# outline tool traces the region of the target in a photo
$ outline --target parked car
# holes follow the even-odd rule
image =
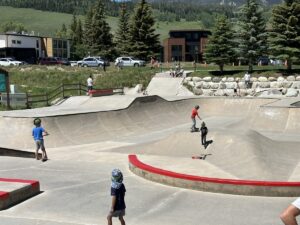
[[[86,57],[88,58],[84,58],[83,60],[77,62],[78,67],[79,66],[86,67],[103,67],[104,63],[104,61],[96,58],[97,57]]]
[[[100,61],[103,61],[105,64],[105,66],[110,66],[110,64],[109,60],[106,59],[102,57],[98,56],[93,56]]]
[[[0,66],[18,66],[23,65],[23,62],[15,60],[12,58],[0,58]]]
[[[131,57],[118,57],[115,61],[115,65],[116,65],[121,62],[122,64],[122,66],[132,66],[136,67],[145,66],[146,64],[147,63],[143,60],[141,60]]]
[[[42,65],[57,65],[59,64],[56,58],[52,57],[44,57],[39,59],[39,64]]]
[[[57,57],[53,57],[57,60],[57,64],[64,65],[68,66],[71,65],[70,61],[68,59]]]

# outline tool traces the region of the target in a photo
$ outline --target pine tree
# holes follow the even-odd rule
[[[205,53],[205,58],[208,62],[212,62],[217,64],[219,67],[222,74],[224,66],[224,65],[232,60],[235,55],[234,48],[235,48],[235,44],[233,41],[234,33],[232,29],[231,25],[227,18],[223,15],[217,18],[214,29],[213,30],[212,35],[209,39],[208,45],[206,46]]]
[[[85,53],[90,53],[91,46],[93,45],[92,34],[93,36],[93,30],[92,23],[94,11],[92,7],[90,7],[86,14],[85,19],[84,28],[83,43],[87,52]]]
[[[257,0],[247,0],[246,4],[243,5],[240,12],[240,16],[239,29],[237,33],[239,46],[238,47],[239,54],[241,59],[247,60],[250,73],[253,69],[253,65],[259,57],[267,54],[267,48],[268,50],[267,42],[266,23],[263,17],[262,9],[260,5],[258,4]]]
[[[271,22],[272,26],[271,30],[269,34],[270,50],[271,54],[275,57],[287,61],[287,69],[290,70],[292,69],[292,63],[300,61],[300,4],[300,0],[285,0],[282,4],[278,5],[273,8]]]
[[[149,4],[145,0],[141,0],[141,1],[137,6],[134,11],[130,26],[130,30],[131,54],[134,56],[144,59],[150,58],[150,57],[159,52],[160,46],[158,38],[159,38],[159,34],[155,34],[155,30],[154,25],[155,25],[155,21],[152,14],[152,10]]]
[[[61,29],[56,32],[56,36],[60,38],[68,38],[68,33],[66,25],[63,23]]]
[[[129,30],[129,24],[128,19],[129,21],[129,15],[127,12],[126,6],[124,2],[121,7],[120,17],[118,27],[115,38],[116,42],[116,49],[119,55],[128,55],[130,51],[130,46],[129,39],[130,41]]]
[[[90,48],[91,54],[100,55],[105,57],[110,58],[112,57],[113,47],[112,34],[110,33],[110,29],[109,25],[106,21],[104,5],[102,1],[103,0],[98,0],[98,1],[95,7],[92,11],[92,19],[89,32],[88,35],[88,43]]]

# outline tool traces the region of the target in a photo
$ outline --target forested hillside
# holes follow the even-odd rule
[[[154,12],[155,18],[159,21],[170,21],[168,22],[179,21],[182,19],[189,21],[202,21],[205,27],[210,28],[214,20],[213,17],[220,12],[225,12],[229,17],[233,17],[234,13],[239,5],[245,1],[243,0],[235,0],[237,5],[228,4],[233,1],[223,0],[190,0],[188,5],[186,0],[149,0]],[[94,4],[96,0],[0,0],[0,5],[5,6],[10,6],[18,8],[29,8],[47,11],[68,13],[71,14],[84,15],[90,6]],[[103,0],[106,10],[107,16],[119,16],[120,8],[120,1]],[[134,7],[139,0],[126,1],[127,9],[128,11],[132,11]],[[271,4],[280,2],[280,0],[262,0],[265,2]]]

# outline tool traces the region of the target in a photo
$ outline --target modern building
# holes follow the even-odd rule
[[[70,58],[70,40],[60,38],[44,37],[27,34],[9,33],[4,34],[0,34],[0,58],[8,57],[12,57],[16,59],[16,60],[25,61],[29,63],[36,63],[40,57],[55,57]]]
[[[163,43],[164,55],[164,62],[181,61],[190,61],[203,62],[203,55],[206,44],[207,44],[208,36],[211,35],[211,32],[206,30],[170,30],[169,33],[169,38],[165,39]]]

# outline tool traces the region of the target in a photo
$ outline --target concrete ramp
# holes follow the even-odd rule
[[[157,76],[153,77],[146,90],[147,90],[148,95],[170,96],[193,96],[194,94],[188,90],[184,85],[183,87],[183,82],[184,78],[180,77],[172,77],[168,75],[169,74],[165,75],[158,74]]]

